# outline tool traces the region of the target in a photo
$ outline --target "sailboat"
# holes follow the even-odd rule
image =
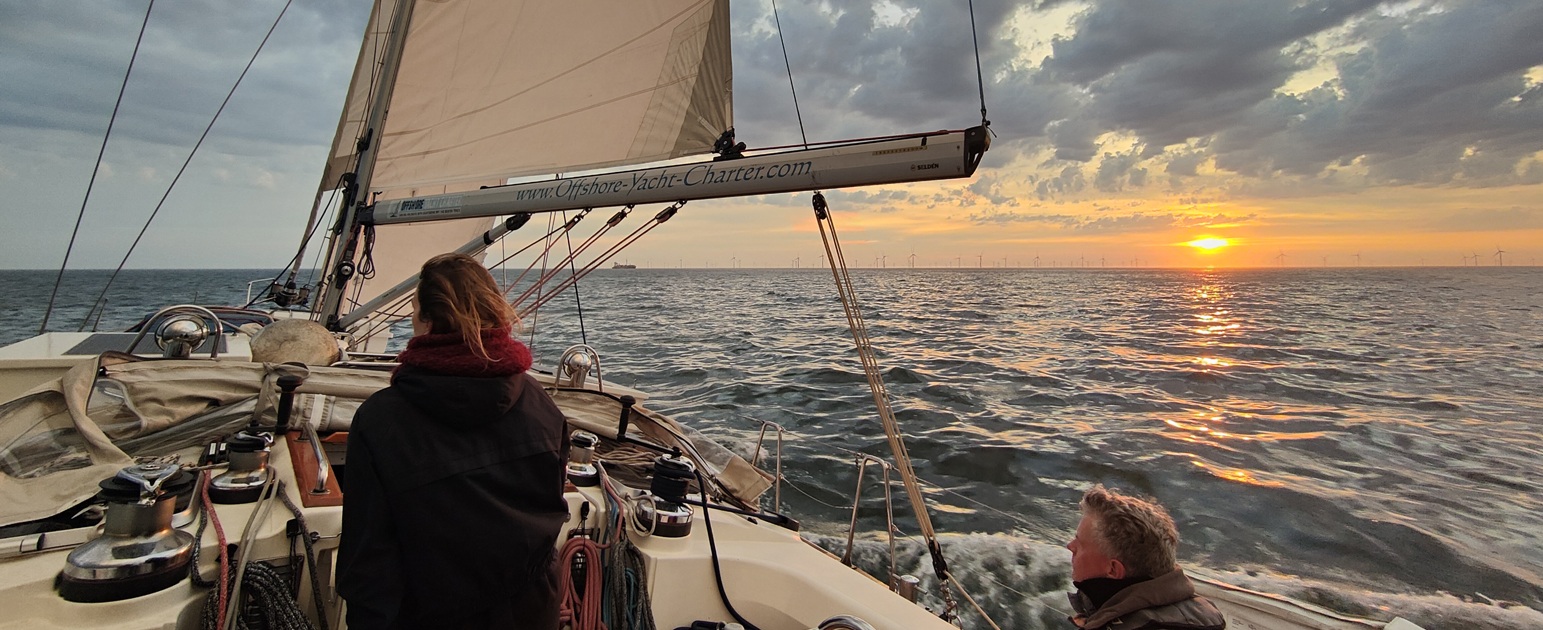
[[[404,317],[420,261],[449,249],[478,256],[540,215],[565,213],[533,246],[568,231],[595,208],[618,208],[606,228],[653,204],[639,234],[667,221],[689,201],[809,191],[843,301],[893,455],[858,463],[900,475],[920,523],[929,521],[860,320],[823,189],[971,177],[991,142],[985,125],[757,152],[744,147],[733,132],[727,0],[638,0],[595,7],[585,3],[376,1],[305,235],[325,234],[325,273],[315,285],[298,280],[304,248],[266,294],[267,311],[171,305],[124,333],[46,333],[0,350],[0,578],[7,627],[234,628],[240,618],[282,627],[342,627],[345,606],[331,582],[341,520],[348,422],[359,402],[388,383],[390,325]],[[543,378],[574,432],[563,542],[602,541],[633,548],[640,588],[613,592],[598,576],[624,568],[578,544],[588,570],[583,605],[614,612],[612,628],[639,627],[619,620],[645,613],[655,627],[755,627],[771,629],[949,628],[970,599],[927,530],[933,575],[870,575],[801,537],[795,517],[779,513],[780,460],[741,457],[649,406],[647,394],[604,381],[599,351],[578,343],[551,362]],[[1410,628],[1406,622],[1379,623],[1339,616],[1305,604],[1203,580],[1200,587],[1243,628]],[[526,315],[616,254],[617,248],[589,255],[580,269],[569,251],[566,276],[539,272],[516,303]],[[936,591],[947,605],[936,611],[919,604],[923,588]],[[682,470],[702,473],[701,482],[681,488]]]

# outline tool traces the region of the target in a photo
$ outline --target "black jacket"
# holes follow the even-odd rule
[[[350,629],[411,628],[556,627],[557,606],[554,543],[568,510],[563,494],[567,440],[563,415],[539,384],[527,374],[488,378],[449,376],[403,365],[389,387],[371,396],[357,411],[350,431],[344,479],[344,515],[338,562],[338,590],[347,602]]]
[[[1179,568],[1167,574],[1129,586],[1117,593],[1102,605],[1095,608],[1087,596],[1079,592],[1068,594],[1077,616],[1071,619],[1077,627],[1087,630],[1103,629],[1114,630],[1223,630],[1226,626],[1226,620],[1220,611],[1208,600],[1197,595],[1192,583]]]

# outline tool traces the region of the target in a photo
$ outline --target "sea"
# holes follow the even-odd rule
[[[1170,510],[1182,535],[1181,564],[1259,591],[1283,594],[1347,613],[1376,617],[1401,616],[1426,628],[1543,628],[1543,268],[1539,267],[1210,269],[855,269],[851,275],[880,369],[951,570],[1002,628],[1064,628],[1070,554],[1064,548],[1079,518],[1077,500],[1094,483],[1153,498]],[[755,451],[764,421],[783,426],[781,508],[800,520],[805,535],[844,551],[856,481],[855,454],[888,455],[888,449],[829,269],[659,269],[597,270],[526,322],[538,367],[547,367],[568,347],[585,342],[599,352],[602,379],[649,392],[647,404],[748,455]],[[130,270],[102,294],[109,271],[68,271],[50,317],[50,330],[121,330],[164,304],[243,304],[251,282],[273,277],[265,270]],[[872,573],[889,569],[887,530],[898,532],[899,570],[934,584],[911,509],[896,481],[892,530],[876,468],[869,470],[858,511],[857,559]],[[0,270],[0,345],[38,333],[57,272]],[[959,599],[966,627],[988,627]]]

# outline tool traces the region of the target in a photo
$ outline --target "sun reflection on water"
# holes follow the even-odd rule
[[[1196,460],[1194,465],[1219,478],[1260,487],[1286,487],[1285,483],[1275,480],[1261,479],[1254,472],[1242,469],[1222,467]]]

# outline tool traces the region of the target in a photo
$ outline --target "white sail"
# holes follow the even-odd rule
[[[614,2],[596,0],[475,2],[457,0],[415,4],[370,190],[408,189],[641,163],[707,152],[721,133],[732,125],[728,0],[657,0]],[[356,141],[361,134],[394,1],[377,0],[335,140],[323,186],[333,185],[341,173],[351,170]]]
[[[653,0],[618,3],[583,0],[567,2],[453,0],[415,3],[369,186],[370,200],[383,200],[472,190],[516,177],[648,162],[708,152],[721,133],[732,126],[731,74],[727,0]],[[354,305],[366,303],[413,274],[427,257],[453,250],[491,226],[490,218],[378,228],[372,256],[376,272],[348,293]],[[322,182],[323,189],[336,188],[342,174],[354,170],[359,137],[363,137],[397,1],[376,0]]]

